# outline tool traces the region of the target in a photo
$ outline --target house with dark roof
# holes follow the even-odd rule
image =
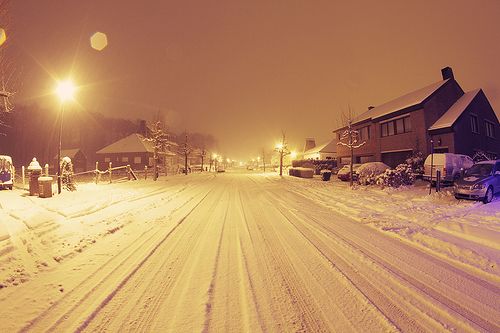
[[[135,170],[142,170],[146,166],[149,168],[153,167],[154,151],[154,146],[152,142],[144,139],[146,138],[142,134],[134,133],[107,146],[96,152],[97,160],[99,163],[101,169],[106,169],[110,162],[111,162],[113,166],[119,166],[130,165]],[[170,170],[173,165],[177,166],[177,154],[167,150],[162,152],[159,152],[160,164],[159,164]],[[178,145],[170,141],[167,145],[171,146]]]
[[[418,151],[426,156],[431,153],[431,147],[437,152],[446,152],[462,154],[472,156],[479,151],[483,151],[493,157],[500,156],[500,128],[499,121],[484,92],[480,89],[464,92],[456,80],[450,67],[442,68],[442,80],[400,97],[376,107],[371,107],[365,112],[353,119],[352,124],[359,134],[359,139],[366,142],[362,147],[355,149],[354,154],[355,163],[363,163],[371,161],[381,161],[393,167],[402,162],[411,154]],[[347,164],[350,160],[350,150],[346,147],[340,145],[337,149],[338,163]],[[342,127],[334,131],[339,139],[346,127]]]

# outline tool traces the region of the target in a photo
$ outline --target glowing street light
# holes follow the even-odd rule
[[[69,80],[65,80],[58,83],[55,91],[59,98],[61,103],[60,114],[60,127],[59,136],[58,159],[58,170],[57,174],[58,194],[62,193],[61,192],[61,161],[62,139],[63,118],[65,102],[73,99],[75,94],[76,88],[73,83]]]
[[[5,30],[2,28],[0,28],[0,46],[7,40],[7,36]]]
[[[66,81],[60,81],[57,86],[56,88],[56,92],[61,102],[63,103],[74,98],[74,96],[76,89],[73,83],[69,80],[64,80]]]

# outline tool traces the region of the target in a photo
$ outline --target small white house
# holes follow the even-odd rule
[[[303,152],[303,159],[323,160],[330,159],[336,159],[337,139],[332,140],[327,142],[309,149]]]

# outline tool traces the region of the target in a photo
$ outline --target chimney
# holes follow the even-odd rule
[[[304,149],[304,151],[306,151],[315,147],[316,146],[315,139],[313,138],[306,138]]]
[[[451,67],[446,67],[442,69],[441,70],[443,80],[452,79],[454,79],[454,76],[453,71]]]
[[[376,107],[370,105],[369,107],[368,105],[368,110],[370,110]]]
[[[139,120],[138,130],[137,133],[145,137],[147,136],[147,130],[146,121],[144,120]]]

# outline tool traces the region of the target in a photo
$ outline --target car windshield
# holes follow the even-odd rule
[[[467,170],[466,174],[470,176],[487,176],[491,174],[492,169],[493,165],[491,164],[476,164],[471,167],[471,168]]]

